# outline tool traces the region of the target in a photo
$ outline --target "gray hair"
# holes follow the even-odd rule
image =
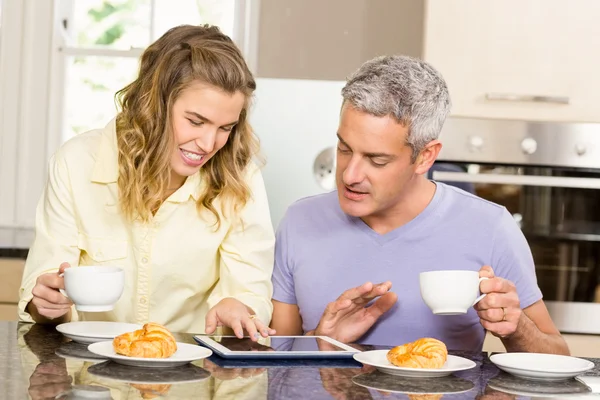
[[[356,109],[375,116],[391,116],[401,123],[409,128],[408,143],[413,151],[412,155],[413,163],[427,143],[438,138],[445,120],[450,110],[451,102],[446,83],[440,73],[427,63],[421,60],[406,56],[381,56],[368,61],[349,77],[342,91],[344,102],[348,102]]]

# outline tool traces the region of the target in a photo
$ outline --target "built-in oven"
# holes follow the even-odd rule
[[[600,124],[564,123],[550,123],[462,118],[450,118],[445,125],[441,137],[443,148],[431,176],[435,180],[459,185],[481,197],[506,207],[522,230],[532,250],[538,282],[551,315],[560,332],[600,334]]]

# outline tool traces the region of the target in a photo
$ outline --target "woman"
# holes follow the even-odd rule
[[[258,330],[264,337],[275,332],[268,328],[272,310],[270,301],[274,238],[263,180],[252,158],[257,153],[258,143],[247,121],[248,107],[256,84],[241,54],[230,38],[211,26],[181,26],[171,29],[142,54],[138,79],[117,93],[122,112],[103,129],[81,134],[64,144],[51,159],[47,184],[37,209],[36,238],[29,252],[20,292],[19,315],[22,321],[55,324],[79,319],[136,322],[156,321],[177,332],[213,333],[219,325],[231,327],[240,338],[244,328],[252,338]],[[64,287],[62,273],[69,265],[120,265],[125,271],[125,290],[113,311],[102,313],[77,312],[59,290]]]

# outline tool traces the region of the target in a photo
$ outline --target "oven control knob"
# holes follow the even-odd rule
[[[586,153],[587,149],[585,145],[583,144],[577,144],[575,147],[575,152],[580,156],[584,155]]]
[[[478,136],[471,136],[470,138],[469,136],[469,141],[468,145],[470,150],[473,151],[481,151],[483,147],[484,141],[482,137]]]
[[[537,149],[537,142],[532,138],[525,138],[521,143],[521,148],[524,153],[530,155],[534,153]]]

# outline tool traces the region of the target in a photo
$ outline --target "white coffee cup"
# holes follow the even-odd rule
[[[430,271],[421,273],[419,278],[421,295],[426,305],[437,315],[450,315],[463,314],[467,313],[469,309],[485,297],[485,294],[480,295],[479,286],[480,282],[489,278],[486,277],[480,278],[478,271],[458,270],[442,270],[440,271]]]
[[[64,295],[71,299],[77,310],[87,312],[101,312],[114,310],[114,306],[121,296],[124,288],[124,272],[121,268],[113,266],[78,266],[65,269],[64,274],[64,280],[65,290],[60,290]]]

